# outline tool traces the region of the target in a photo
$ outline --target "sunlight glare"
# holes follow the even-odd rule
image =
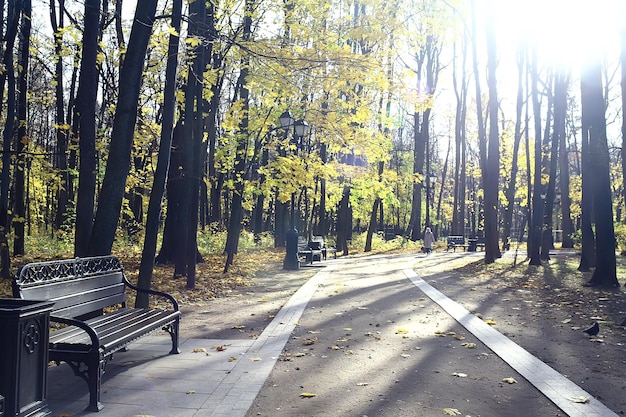
[[[620,19],[626,8],[623,0],[598,0],[594,2],[575,0],[529,0],[524,2],[510,1],[497,2],[496,10],[498,33],[503,34],[503,38],[513,43],[513,47],[519,43],[526,43],[530,46],[536,46],[541,61],[570,68],[581,65],[590,58],[589,53],[604,54],[619,47],[619,37]]]

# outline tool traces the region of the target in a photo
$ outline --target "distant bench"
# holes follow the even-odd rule
[[[468,244],[465,242],[465,238],[462,236],[450,235],[452,236],[448,236],[447,241],[447,250],[453,249],[455,252],[457,247],[462,247],[466,250],[468,248]]]
[[[475,251],[480,248],[480,249],[484,250],[485,244],[484,237],[480,237],[470,238],[466,242],[463,236],[452,235],[447,237],[447,250],[453,249],[455,252],[457,247],[461,247],[468,251]]]
[[[303,237],[299,236],[298,239],[298,256],[305,259],[307,263],[311,263],[314,261],[326,260],[329,253],[333,254],[336,260],[336,248],[327,246],[323,237],[321,236],[313,236],[309,242]]]
[[[51,300],[55,302],[50,318],[51,322],[67,326],[50,332],[49,341],[49,359],[56,363],[65,362],[70,365],[76,375],[87,381],[90,393],[88,411],[100,411],[103,407],[100,401],[101,380],[107,363],[114,354],[140,338],[161,329],[165,330],[170,334],[172,343],[170,354],[178,353],[180,314],[177,301],[170,295],[159,291],[139,289],[126,279],[121,263],[115,256],[103,256],[27,264],[21,268],[13,283],[14,297],[35,300]],[[171,305],[171,309],[130,308],[126,306],[126,288],[158,296]]]

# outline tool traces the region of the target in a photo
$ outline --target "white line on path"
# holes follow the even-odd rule
[[[533,385],[570,417],[617,417],[618,415],[581,388],[477,317],[463,307],[440,292],[421,278],[412,269],[406,268],[403,272],[413,283],[431,299],[438,304],[452,317],[456,320]],[[571,400],[576,397],[585,397],[589,399],[589,403],[577,403]]]

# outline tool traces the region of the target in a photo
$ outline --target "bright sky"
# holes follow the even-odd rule
[[[588,54],[583,51],[593,51],[614,54],[619,52],[619,35],[620,19],[626,19],[626,0],[528,0],[524,1],[501,1],[495,2],[498,20],[498,33],[503,35],[501,45],[505,47],[504,40],[511,41],[513,46],[515,40],[526,40],[538,45],[541,61],[570,66],[579,66]]]

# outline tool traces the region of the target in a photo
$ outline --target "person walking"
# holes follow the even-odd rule
[[[435,241],[434,235],[431,230],[430,227],[426,227],[423,240],[424,242],[424,246],[423,250],[426,254],[430,254],[432,251],[432,245]]]

